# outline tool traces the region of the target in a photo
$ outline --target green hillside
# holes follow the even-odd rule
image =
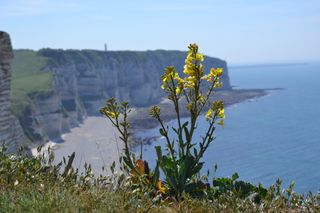
[[[44,57],[38,55],[37,52],[30,50],[19,50],[14,52],[13,69],[13,73],[11,86],[12,90],[12,109],[15,115],[20,116],[24,108],[32,104],[31,95],[37,93],[46,92],[51,91],[52,87],[52,73],[46,72],[42,70],[47,64],[47,59]]]

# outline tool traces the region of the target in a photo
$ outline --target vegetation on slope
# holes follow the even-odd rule
[[[261,186],[255,186],[249,183],[237,180],[238,176],[234,174],[231,178],[214,178],[206,192],[205,196],[199,197],[192,197],[186,193],[182,194],[181,201],[170,198],[164,200],[153,196],[148,188],[135,189],[129,178],[122,173],[116,173],[112,166],[110,175],[93,176],[90,166],[85,165],[85,172],[81,173],[71,166],[74,158],[73,154],[57,165],[53,165],[54,159],[52,151],[48,150],[47,154],[36,157],[27,157],[20,154],[10,155],[6,153],[5,147],[1,147],[0,152],[0,212],[116,212],[320,212],[320,195],[301,195],[294,193],[292,184],[288,189],[281,190],[281,180],[266,189]]]
[[[14,114],[20,117],[26,107],[31,107],[33,102],[32,97],[33,94],[48,92],[52,90],[52,73],[41,71],[46,66],[47,62],[46,58],[38,55],[37,52],[30,50],[19,50],[14,52],[14,58],[12,67],[13,71],[11,87],[12,91],[12,110]]]

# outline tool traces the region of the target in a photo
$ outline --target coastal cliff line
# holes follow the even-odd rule
[[[8,152],[13,152],[23,144],[24,140],[24,135],[22,129],[18,120],[11,112],[11,98],[10,94],[11,88],[11,81],[12,73],[11,64],[13,57],[13,52],[10,37],[6,32],[0,31],[0,143],[5,143],[8,149]]]
[[[42,49],[38,51],[26,50],[17,50],[14,52],[16,57],[14,64],[14,68],[16,79],[13,93],[20,94],[22,89],[24,91],[31,89],[25,96],[26,104],[20,103],[21,97],[14,99],[14,111],[18,116],[25,133],[29,140],[36,144],[41,144],[49,140],[54,141],[62,140],[61,135],[82,122],[88,115],[93,116],[97,115],[100,108],[108,98],[114,97],[121,101],[127,101],[134,107],[147,107],[153,104],[158,104],[165,95],[161,89],[161,82],[160,77],[163,73],[163,69],[171,64],[178,70],[182,72],[185,58],[187,53],[180,51],[168,51],[164,50],[146,51],[108,51],[86,50],[68,50]],[[231,88],[226,61],[211,57],[207,57],[204,64],[207,73],[211,67],[221,67],[225,70],[222,77],[223,85],[222,90],[231,90]],[[35,90],[28,88],[19,88],[19,82],[24,81],[23,78],[30,78],[30,73],[26,77],[20,74],[24,72],[30,64],[37,64],[38,61],[38,67],[32,67],[31,73],[38,69],[34,77],[40,80],[32,80],[33,84],[39,84]],[[45,80],[47,83],[40,83]]]

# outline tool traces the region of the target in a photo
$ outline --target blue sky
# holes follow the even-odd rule
[[[159,1],[143,0],[129,0],[125,1],[117,0],[79,0],[75,1],[67,0],[0,0],[0,30],[4,30],[10,33],[13,41],[14,48],[20,48],[39,49],[44,47],[70,49],[103,49],[105,42],[110,50],[149,50],[160,49],[185,50],[189,43],[198,43],[201,51],[208,55],[222,58],[233,64],[240,63],[288,62],[301,61],[311,61],[320,60],[320,0],[192,0],[163,0]]]

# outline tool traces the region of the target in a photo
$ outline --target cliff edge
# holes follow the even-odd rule
[[[11,78],[12,76],[11,63],[13,59],[13,52],[11,42],[9,35],[5,32],[0,31],[0,143],[6,143],[9,152],[13,152],[19,148],[24,142],[24,135],[21,127],[19,122],[16,118],[11,112],[11,94],[10,96],[11,88]]]

